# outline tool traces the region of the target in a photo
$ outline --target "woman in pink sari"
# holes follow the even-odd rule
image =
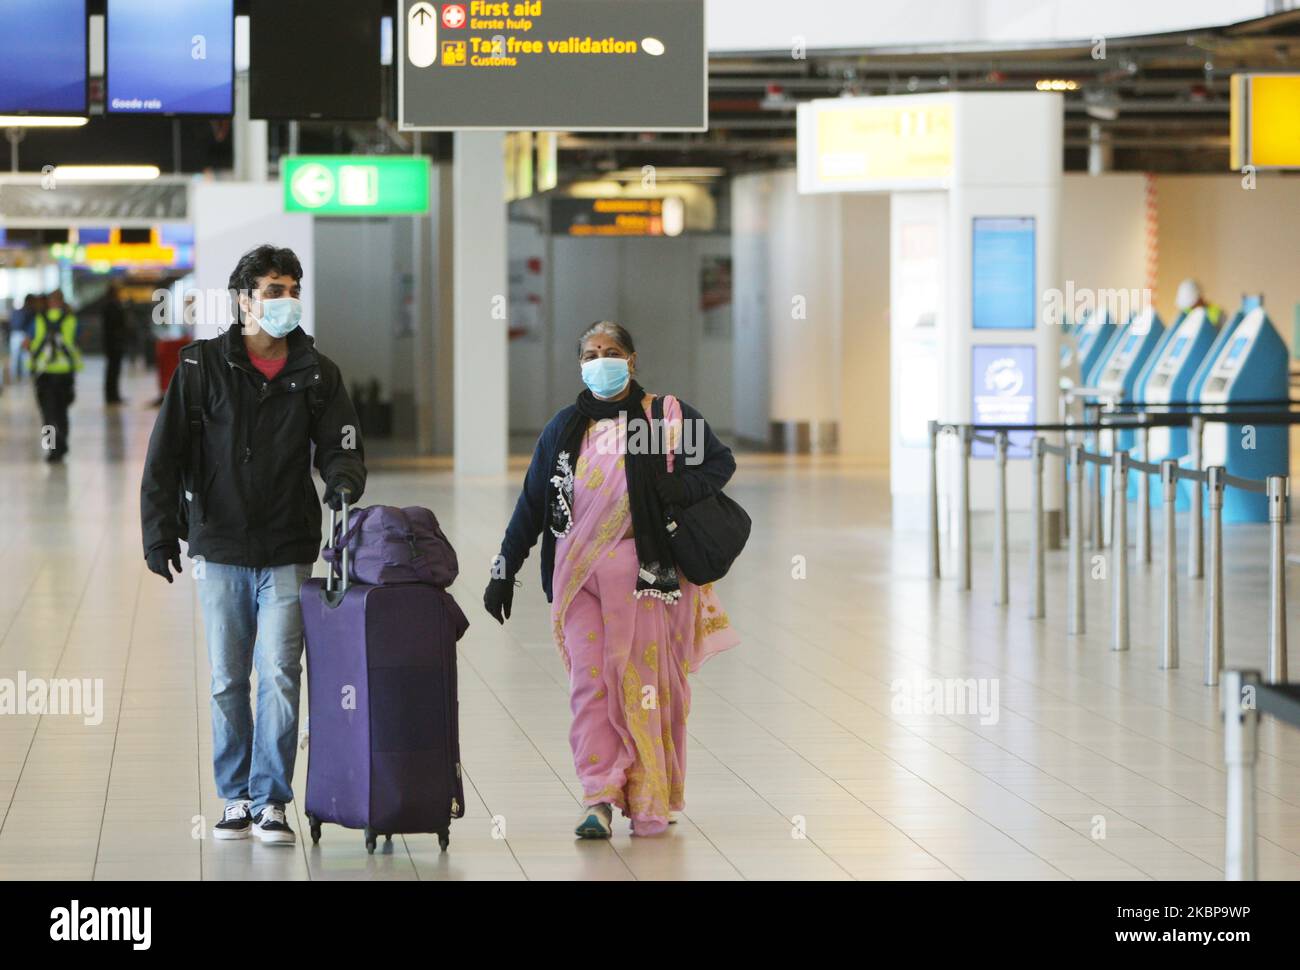
[[[590,327],[578,344],[585,388],[575,404],[559,411],[542,432],[485,595],[485,607],[500,623],[510,616],[515,576],[538,536],[542,535],[542,585],[552,608],[553,637],[569,674],[573,723],[569,737],[585,805],[574,834],[586,839],[610,836],[614,806],[632,821],[633,835],[661,835],[684,805],[687,719],[691,702],[687,677],[712,655],[739,642],[711,584],[697,587],[676,571],[664,525],[666,508],[689,506],[724,486],[736,467],[730,451],[715,438],[700,413],[669,395],[663,399],[663,429],[649,419],[654,398],[635,381],[635,349],[631,336],[619,325],[603,321]]]

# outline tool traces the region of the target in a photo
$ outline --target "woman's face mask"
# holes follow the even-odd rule
[[[594,395],[603,398],[611,398],[623,391],[630,379],[628,359],[615,357],[600,357],[582,363],[581,370],[583,382]]]
[[[261,318],[255,318],[260,328],[273,337],[279,339],[286,336],[300,324],[303,311],[302,302],[294,297],[260,300]]]

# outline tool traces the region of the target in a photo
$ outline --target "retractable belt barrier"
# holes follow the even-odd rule
[[[929,422],[931,575],[941,577],[938,488],[938,447],[941,436],[955,436],[961,444],[957,532],[959,544],[959,588],[971,589],[970,462],[973,441],[994,446],[997,478],[995,493],[996,605],[1009,604],[1006,470],[1010,432],[1034,432],[1029,448],[1014,446],[1031,458],[1031,619],[1046,616],[1044,475],[1046,455],[1062,459],[1069,542],[1067,606],[1068,635],[1084,634],[1084,478],[1089,470],[1095,487],[1091,535],[1095,548],[1103,547],[1101,467],[1111,467],[1112,599],[1111,650],[1129,649],[1129,606],[1127,508],[1128,472],[1139,473],[1137,549],[1145,562],[1151,562],[1149,478],[1158,474],[1162,491],[1163,533],[1163,606],[1160,669],[1179,667],[1175,514],[1178,481],[1193,482],[1189,540],[1189,576],[1202,577],[1202,494],[1209,495],[1209,566],[1205,636],[1205,685],[1220,685],[1224,725],[1226,776],[1225,880],[1257,879],[1257,827],[1255,785],[1259,715],[1266,714],[1300,727],[1300,684],[1288,684],[1284,529],[1289,483],[1287,475],[1254,480],[1229,474],[1222,466],[1201,467],[1202,435],[1205,423],[1300,424],[1300,411],[1230,412],[1235,403],[1196,413],[1119,413],[1108,406],[1095,422],[1022,425],[983,425]],[[1227,487],[1267,495],[1270,534],[1268,683],[1254,670],[1224,670],[1224,619],[1222,512]],[[1191,468],[1183,468],[1176,459],[1146,462],[1148,432],[1151,427],[1189,427]],[[1098,443],[1101,432],[1135,429],[1139,459],[1122,449],[1106,455],[1071,440],[1083,433]],[[1294,401],[1245,402],[1247,406],[1290,406]],[[1061,444],[1048,443],[1043,433],[1063,433]]]
[[[1095,423],[1008,425],[930,422],[930,552],[932,577],[941,577],[938,486],[938,447],[941,436],[955,437],[962,445],[957,505],[958,587],[971,589],[970,459],[974,441],[993,446],[995,462],[995,605],[1010,603],[1007,486],[1007,458],[1012,448],[1031,459],[1031,619],[1046,616],[1044,474],[1047,455],[1062,459],[1066,469],[1069,551],[1067,597],[1068,633],[1085,634],[1084,535],[1091,534],[1094,548],[1111,547],[1111,648],[1126,651],[1130,645],[1128,514],[1127,491],[1129,474],[1138,474],[1136,553],[1144,564],[1152,562],[1149,487],[1157,475],[1162,488],[1163,540],[1163,614],[1160,668],[1173,669],[1179,666],[1176,565],[1177,545],[1175,514],[1178,481],[1195,482],[1189,529],[1189,575],[1201,578],[1204,559],[1209,562],[1205,643],[1205,684],[1216,686],[1224,665],[1222,508],[1225,488],[1234,488],[1268,496],[1270,543],[1270,620],[1268,682],[1283,682],[1287,677],[1284,525],[1289,479],[1283,475],[1256,480],[1229,474],[1221,467],[1200,468],[1200,439],[1205,423],[1240,423],[1244,415],[1225,412],[1195,415],[1106,415]],[[1145,461],[1150,427],[1191,427],[1193,468],[1182,467],[1177,460]],[[1070,440],[1076,434],[1092,435],[1123,429],[1136,431],[1138,458],[1123,449],[1105,455]],[[1251,423],[1300,424],[1300,412],[1251,412]],[[1209,555],[1203,549],[1201,511],[1203,494],[1209,497]],[[1093,485],[1092,532],[1085,525],[1084,478]],[[1029,447],[1010,443],[1011,432],[1033,432]],[[1110,496],[1104,496],[1100,468],[1111,468]],[[1109,498],[1108,520],[1111,536],[1109,543],[1102,527],[1104,498]],[[1043,433],[1064,433],[1065,443],[1055,444],[1042,438]]]

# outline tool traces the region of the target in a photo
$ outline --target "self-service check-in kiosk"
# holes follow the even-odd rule
[[[1241,306],[1229,321],[1220,326],[1214,342],[1194,376],[1186,400],[1199,401],[1210,370],[1234,332],[1248,312],[1263,305],[1262,295],[1245,295]]]
[[[1136,400],[1146,404],[1158,405],[1189,400],[1188,396],[1192,381],[1215,340],[1217,332],[1203,307],[1198,307],[1183,316],[1180,322],[1169,330],[1144,369],[1136,391]],[[1147,461],[1157,462],[1167,459],[1181,459],[1188,454],[1189,446],[1187,429],[1178,427],[1156,427],[1149,430]],[[1151,504],[1157,505],[1164,501],[1159,489],[1151,488]],[[1184,508],[1187,500],[1180,490],[1178,503]],[[1129,494],[1136,497],[1137,491],[1135,480]]]
[[[1154,309],[1148,308],[1136,314],[1115,339],[1113,348],[1097,375],[1089,383],[1102,395],[1118,402],[1135,400],[1137,380],[1148,358],[1163,336],[1165,329]],[[1132,446],[1133,432],[1124,430],[1117,435],[1115,448],[1128,448]]]
[[[1077,326],[1071,338],[1065,341],[1060,372],[1062,376],[1069,379],[1075,386],[1086,385],[1087,379],[1106,350],[1118,329],[1111,321],[1108,311],[1104,308],[1098,308]]]
[[[1260,306],[1248,312],[1221,346],[1206,375],[1200,398],[1202,404],[1229,404],[1235,401],[1286,399],[1289,389],[1289,365],[1286,346]],[[1289,470],[1289,425],[1250,425],[1248,416],[1239,424],[1206,423],[1203,433],[1203,466],[1223,466],[1229,474],[1259,480],[1271,475],[1287,475]],[[1268,521],[1267,496],[1229,487],[1224,493],[1223,521]]]

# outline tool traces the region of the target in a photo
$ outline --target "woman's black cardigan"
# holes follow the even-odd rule
[[[542,536],[541,569],[542,587],[549,603],[552,598],[552,581],[554,565],[555,539],[547,525],[546,499],[548,482],[554,473],[562,434],[577,406],[569,405],[558,412],[548,423],[540,435],[520,494],[500,549],[509,578],[513,578],[522,566],[538,537]],[[719,441],[698,410],[681,401],[683,421],[699,421],[704,430],[704,448],[701,463],[689,465],[682,457],[680,441],[674,460],[674,470],[679,469],[687,492],[686,504],[690,505],[723,488],[735,471],[735,461],[730,449]]]

